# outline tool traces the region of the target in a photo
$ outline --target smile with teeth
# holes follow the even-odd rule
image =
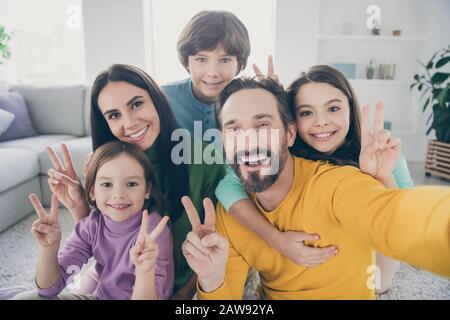
[[[131,140],[141,140],[139,139],[143,138],[149,127],[149,125],[147,125],[147,126],[135,133],[127,135]]]
[[[217,86],[222,84],[224,82],[222,81],[215,83],[214,83],[203,81],[203,83],[209,86]]]
[[[119,210],[122,210],[127,208],[131,206],[131,204],[108,204],[109,207]]]
[[[267,154],[257,154],[259,155],[242,156],[238,159],[241,164],[245,164],[247,166],[257,166],[267,164],[271,163],[270,162],[270,157],[267,156]]]
[[[311,134],[311,136],[317,140],[326,140],[330,137],[334,135],[337,131],[331,131],[333,132],[329,132],[317,134]]]

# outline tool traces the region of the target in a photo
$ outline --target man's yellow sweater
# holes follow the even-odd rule
[[[294,182],[288,194],[275,210],[267,213],[259,206],[254,195],[252,197],[260,212],[277,228],[282,231],[296,230],[319,234],[321,239],[310,244],[317,246],[337,245],[339,251],[337,255],[318,267],[308,268],[296,264],[271,247],[263,240],[240,224],[218,204],[217,211],[216,230],[230,242],[229,258],[224,283],[216,291],[209,293],[198,290],[198,299],[242,299],[249,266],[255,268],[259,273],[261,281],[260,293],[263,299],[374,299],[373,281],[375,268],[374,250],[394,258],[445,276],[450,277],[450,188],[440,187],[429,187],[389,190],[376,180],[353,167],[338,167],[326,163],[294,158]]]

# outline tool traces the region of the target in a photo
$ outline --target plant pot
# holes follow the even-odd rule
[[[425,166],[425,176],[432,176],[430,175],[441,177],[450,180],[450,143],[441,142],[436,140],[432,140],[428,142],[427,155]]]

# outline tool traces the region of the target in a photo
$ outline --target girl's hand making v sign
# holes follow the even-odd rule
[[[130,257],[132,262],[135,266],[136,274],[146,274],[155,270],[159,251],[158,245],[156,241],[157,239],[164,229],[169,219],[169,216],[164,216],[150,234],[147,233],[150,218],[147,210],[144,210],[142,214],[142,220],[140,230],[135,245],[130,250]]]
[[[29,199],[34,207],[39,218],[33,222],[31,231],[33,236],[37,239],[39,244],[41,248],[54,248],[59,249],[61,238],[61,230],[58,219],[58,200],[57,196],[53,194],[51,204],[50,213],[48,216],[38,197],[34,194],[30,194]]]
[[[393,176],[393,172],[400,153],[401,143],[399,139],[392,137],[389,131],[384,128],[383,102],[378,102],[376,106],[374,125],[373,129],[369,124],[369,116],[370,108],[366,105],[363,109],[361,123],[361,150],[359,160],[361,170],[366,173],[371,175],[386,186],[393,186],[392,183],[396,184]]]

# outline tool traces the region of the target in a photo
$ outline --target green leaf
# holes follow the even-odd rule
[[[419,99],[422,100],[426,93],[430,91],[431,87],[427,87],[422,93]]]
[[[431,79],[431,82],[435,84],[440,84],[447,80],[449,78],[450,74],[450,73],[444,73],[438,72],[434,74]]]
[[[443,107],[445,107],[445,101],[447,96],[448,88],[447,86],[446,88],[442,89],[440,93],[439,94],[436,99],[437,99],[439,105]]]
[[[438,68],[442,67],[443,66],[449,62],[450,60],[450,56],[448,57],[443,58],[439,60],[437,61],[439,62],[437,62],[435,67]]]
[[[422,112],[426,112],[425,111],[428,105],[431,100],[431,98],[428,98],[423,107]]]
[[[409,90],[410,88],[410,90],[414,88],[414,86],[418,83],[415,83],[411,84]]]
[[[429,134],[433,128],[433,126],[430,126],[427,131],[426,134],[426,135],[430,135]]]
[[[419,79],[419,75],[417,74],[414,75],[414,80],[418,81]]]
[[[418,87],[418,89],[420,92],[423,86],[423,83],[420,83]]]
[[[430,122],[433,118],[433,113],[430,113],[430,114],[427,120],[426,121],[426,125],[428,126]]]
[[[429,61],[429,62],[426,67],[426,69],[430,69],[433,68],[433,61]]]

